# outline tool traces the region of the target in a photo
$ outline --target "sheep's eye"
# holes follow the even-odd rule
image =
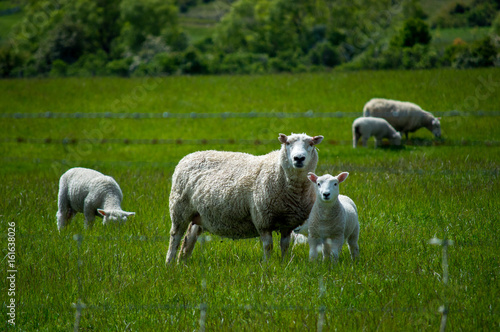
[[[334,183],[334,186],[337,186],[337,183]]]
[[[320,183],[318,183],[318,187],[321,187]]]

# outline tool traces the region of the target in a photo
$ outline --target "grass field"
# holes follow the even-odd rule
[[[500,109],[500,69],[411,71],[339,72],[294,75],[177,77],[142,79],[97,78],[87,79],[0,80],[0,113],[79,112],[83,113],[122,112],[214,113],[219,112],[360,112],[365,101],[376,96],[415,101],[430,112],[458,110],[483,111],[484,116],[442,117],[443,145],[434,143],[431,133],[423,128],[410,136],[427,146],[407,145],[402,148],[366,148],[353,149],[349,144],[352,118],[152,119],[114,119],[2,118],[0,122],[0,208],[1,250],[7,256],[9,223],[15,223],[16,275],[15,296],[8,295],[8,257],[2,260],[2,329],[25,331],[66,331],[73,328],[76,313],[72,304],[80,300],[87,306],[81,311],[80,329],[98,331],[199,330],[201,320],[207,330],[316,330],[321,321],[325,330],[437,331],[440,321],[439,306],[449,302],[448,330],[453,331],[499,330],[499,217],[500,117],[487,114]],[[355,200],[360,214],[360,260],[352,265],[345,247],[337,265],[308,261],[308,246],[298,246],[281,262],[276,234],[274,256],[264,263],[259,239],[233,241],[212,235],[204,244],[198,243],[191,259],[184,265],[165,267],[169,228],[168,199],[173,169],[179,160],[189,152],[206,149],[232,150],[260,154],[279,148],[279,133],[303,132],[326,136],[319,148],[318,174],[351,172],[340,191]],[[97,220],[93,230],[85,230],[81,213],[60,234],[56,227],[58,177],[71,166],[91,167],[115,177],[124,192],[123,209],[138,213],[128,224],[104,226]],[[90,138],[232,140],[214,144],[165,144],[85,143]],[[453,239],[454,245],[448,249],[450,281],[444,288],[441,249],[427,243],[433,237]],[[16,304],[16,327],[8,325],[6,311],[12,297]],[[275,139],[275,143],[250,144],[257,139],[262,142]],[[29,139],[43,139],[48,143],[30,143]],[[74,240],[75,233],[82,236],[81,243]],[[67,137],[69,144],[55,143]]]

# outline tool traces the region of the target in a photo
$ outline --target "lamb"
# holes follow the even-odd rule
[[[439,138],[441,134],[440,118],[436,118],[429,112],[425,111],[419,106],[410,102],[403,102],[394,100],[378,98],[374,98],[367,102],[364,107],[363,112],[363,117],[380,117],[385,119],[398,131],[405,134],[407,141],[409,132],[414,132],[420,128],[424,127],[433,133],[435,137]]]
[[[315,197],[314,187],[307,179],[306,174],[315,170],[318,160],[318,155],[315,147],[323,141],[323,136],[311,137],[305,134],[294,134],[290,135],[278,134],[282,149],[259,156],[236,152],[202,151],[192,153],[183,158],[176,167],[172,179],[172,187],[169,200],[169,207],[172,224],[166,262],[168,264],[174,261],[182,236],[187,231],[179,255],[179,260],[186,260],[191,254],[198,236],[204,231],[224,237],[236,239],[260,237],[264,251],[264,259],[268,258],[273,248],[272,231],[279,231],[281,235],[280,243],[282,258],[286,255],[290,242],[290,235],[293,229],[305,222],[314,203]]]
[[[309,259],[312,261],[316,259],[318,254],[318,249],[322,249],[324,259],[331,257],[334,261],[338,261],[339,255],[345,240],[347,240],[352,260],[355,260],[359,255],[359,248],[358,243],[359,231],[358,212],[355,204],[349,197],[339,194],[339,184],[343,182],[348,177],[349,173],[343,172],[335,177],[328,174],[319,177],[312,172],[308,174],[309,180],[315,184],[316,192],[317,197],[306,224],[301,228],[301,233],[308,232],[309,254]]]
[[[103,224],[116,221],[124,223],[129,216],[135,215],[135,212],[126,212],[121,209],[121,202],[123,197],[122,192],[117,182],[111,177],[91,169],[77,167],[70,169],[61,176],[59,183],[58,206],[58,211],[56,215],[58,230],[61,231],[71,220],[77,212],[83,212],[85,217],[85,228],[91,228],[95,219],[95,215],[103,218]]]
[[[361,136],[363,146],[366,147],[368,139],[372,136],[376,137],[375,138],[375,147],[381,144],[383,138],[388,138],[393,145],[401,145],[401,134],[394,129],[386,120],[382,118],[372,117],[361,117],[354,120],[352,126],[353,143],[353,147],[356,148],[359,139]]]

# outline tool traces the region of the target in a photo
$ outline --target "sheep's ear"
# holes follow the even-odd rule
[[[319,177],[315,174],[311,172],[309,172],[307,178],[308,176],[308,178],[311,182],[316,183],[318,178]]]
[[[279,136],[279,141],[283,144],[285,144],[287,141],[287,136],[284,134],[280,133]]]
[[[347,172],[344,172],[340,173],[337,177],[337,178],[339,182],[340,183],[344,182],[348,176],[350,174]]]
[[[314,145],[316,145],[321,143],[324,137],[320,135],[316,136],[315,135],[312,139],[313,146]]]
[[[104,217],[104,215],[105,217],[107,213],[106,211],[101,209],[97,209],[97,211],[100,215]]]
[[[135,212],[128,212],[124,211],[125,216],[128,216],[126,217],[130,216],[134,216],[135,214]]]

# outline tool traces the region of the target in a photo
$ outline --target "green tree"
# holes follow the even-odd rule
[[[429,30],[429,26],[422,19],[416,18],[410,18],[404,22],[402,29],[395,36],[391,41],[392,46],[408,47],[412,47],[416,44],[420,44],[425,45],[429,44],[432,38]]]

